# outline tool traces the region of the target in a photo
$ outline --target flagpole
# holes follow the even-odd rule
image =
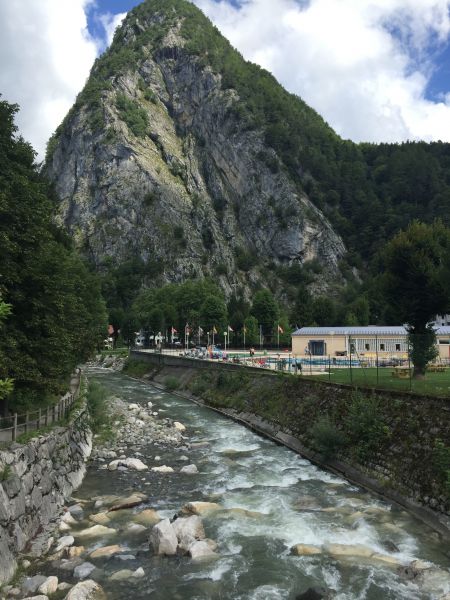
[[[262,327],[260,324],[259,328],[260,340],[260,351],[262,351]]]
[[[245,353],[246,343],[246,328],[244,324],[243,333],[244,350]]]
[[[280,346],[280,331],[279,324],[277,324],[277,340],[278,350]]]
[[[215,326],[213,326],[212,333],[212,345],[214,348],[214,334]]]
[[[201,337],[200,330],[201,329],[200,326],[199,324],[198,331],[198,344],[200,347],[200,335]]]

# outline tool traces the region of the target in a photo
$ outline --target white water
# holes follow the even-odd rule
[[[217,541],[220,558],[214,562],[196,563],[185,557],[169,558],[152,557],[145,536],[137,540],[119,533],[136,560],[123,562],[115,558],[99,563],[98,581],[104,586],[109,598],[154,598],[159,600],[254,599],[292,599],[310,586],[323,585],[336,591],[338,600],[431,600],[450,590],[448,582],[424,589],[400,576],[396,568],[357,558],[338,560],[325,554],[300,557],[290,556],[290,546],[300,543],[320,546],[331,543],[364,545],[381,554],[394,556],[405,564],[415,559],[427,560],[444,569],[449,569],[450,562],[436,534],[403,511],[314,466],[294,453],[209,410],[120,375],[103,372],[95,375],[117,395],[131,402],[145,403],[151,400],[156,410],[165,409],[164,415],[186,424],[190,442],[208,441],[208,446],[189,450],[190,461],[197,465],[200,473],[194,476],[162,475],[146,472],[138,474],[98,471],[92,468],[77,496],[89,498],[99,494],[114,493],[126,494],[131,490],[140,489],[150,495],[148,506],[157,509],[162,516],[172,516],[188,501],[204,500],[218,502],[225,508],[239,508],[262,514],[248,515],[225,512],[216,513],[204,519],[207,536]],[[177,461],[181,452],[144,445],[139,449],[147,465],[166,464],[178,469],[185,464]],[[134,568],[144,567],[146,575],[141,581],[108,582],[109,574],[123,568]],[[399,553],[387,552],[383,544],[387,540],[398,545]],[[162,461],[153,461],[158,454]]]

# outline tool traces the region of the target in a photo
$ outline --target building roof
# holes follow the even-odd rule
[[[316,335],[390,335],[398,335],[402,336],[407,335],[407,329],[403,326],[331,326],[327,327],[304,327],[297,330],[292,334],[293,336]],[[435,332],[439,335],[450,335],[450,326],[437,327]]]

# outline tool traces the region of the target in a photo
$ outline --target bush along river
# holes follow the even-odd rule
[[[108,446],[95,448],[85,481],[66,508],[48,554],[30,566],[22,583],[21,597],[47,593],[50,598],[88,598],[177,600],[334,598],[341,600],[424,600],[450,598],[450,550],[433,531],[402,510],[309,463],[291,451],[257,435],[242,426],[192,402],[107,369],[91,369],[87,375],[107,388],[114,400],[116,440]]]

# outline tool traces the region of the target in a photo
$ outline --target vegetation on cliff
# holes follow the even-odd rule
[[[31,146],[16,134],[14,118],[19,107],[0,100],[0,290],[3,299],[12,309],[3,326],[0,342],[0,378],[14,378],[13,401],[16,407],[43,400],[47,396],[61,391],[74,367],[89,356],[106,331],[106,314],[97,278],[74,251],[70,238],[55,224],[56,204],[49,185],[40,174],[34,161],[35,153]]]
[[[86,116],[88,127],[107,145],[120,134],[111,118],[112,111],[138,141],[131,153],[148,152],[158,164],[150,177],[152,188],[142,193],[142,202],[132,206],[139,213],[132,225],[136,229],[143,222],[142,247],[136,247],[135,256],[121,257],[118,264],[108,254],[104,240],[119,239],[123,230],[103,221],[108,219],[102,212],[94,230],[103,231],[96,243],[97,265],[105,274],[103,288],[112,319],[123,331],[130,328],[129,310],[141,286],[161,287],[167,279],[178,281],[214,273],[221,288],[233,289],[237,297],[258,293],[263,281],[287,312],[291,326],[344,324],[393,323],[397,318],[386,302],[379,287],[380,260],[372,260],[396,232],[415,219],[430,223],[437,217],[450,224],[450,146],[444,143],[358,144],[340,138],[305,101],[283,89],[269,72],[243,59],[197,7],[185,0],[147,0],[128,13],[109,50],[95,61],[89,80],[66,119],[48,145],[48,165],[64,131],[71,136],[77,116]],[[179,114],[177,103],[187,87],[177,88],[176,74],[186,63],[199,80],[211,71],[218,76],[223,103],[210,108],[220,111],[219,132],[227,138],[235,132],[252,132],[264,145],[255,149],[256,160],[275,177],[283,173],[296,193],[298,206],[288,205],[284,197],[270,197],[267,207],[253,201],[264,196],[257,180],[249,194],[236,199],[223,193],[223,173],[205,160],[218,133],[200,131],[198,122]],[[326,273],[327,260],[307,259],[309,247],[302,249],[294,260],[262,252],[249,238],[248,220],[240,222],[241,215],[249,203],[256,220],[251,224],[260,240],[277,230],[280,240],[300,213],[304,222],[316,222],[326,216],[343,239],[349,252],[343,259],[340,254],[333,273]],[[185,161],[190,167],[198,160],[202,168],[190,174],[191,180],[203,179],[216,214],[204,213],[203,195],[189,188]],[[233,232],[226,231],[220,246],[211,223],[216,219],[220,230],[226,223],[235,223]],[[165,223],[164,214],[171,214],[176,200],[184,223]],[[176,141],[186,154],[177,156],[173,140],[166,140],[170,127],[176,131]],[[228,310],[228,319],[238,312],[237,324],[247,315],[242,301],[236,310]],[[237,244],[231,255],[214,256],[232,241]],[[181,274],[173,267],[189,247]],[[306,195],[323,215],[298,201]],[[318,245],[330,243],[330,255],[337,252],[326,235]],[[102,198],[94,198],[92,219]],[[201,219],[200,241],[194,235]],[[193,206],[189,216],[183,212],[190,202]],[[174,187],[167,189],[167,180],[174,178]],[[161,113],[167,121],[158,129]],[[329,294],[315,291],[328,286]],[[95,161],[96,176],[102,165]],[[92,200],[83,198],[83,208]],[[163,205],[160,196],[168,193]],[[190,102],[188,93],[182,102]],[[263,229],[268,222],[272,230]]]

